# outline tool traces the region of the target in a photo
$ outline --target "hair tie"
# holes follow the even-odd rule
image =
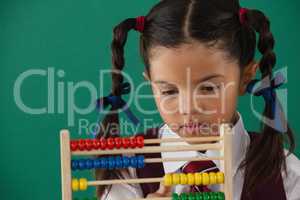
[[[239,11],[239,20],[242,25],[246,22],[246,15],[248,11],[248,9],[246,8],[240,8]]]
[[[144,31],[145,23],[145,16],[141,16],[134,18],[136,19],[136,23],[134,29],[142,33]]]
[[[275,90],[285,83],[285,79],[282,73],[277,73],[273,79],[272,78],[271,82],[267,79],[261,80],[261,81],[256,79],[251,81],[247,86],[246,90],[249,94],[253,94],[255,96],[263,96],[265,102],[271,105],[271,119],[275,127],[271,127],[282,133],[286,132],[286,124],[283,120],[282,118],[283,114],[284,114],[276,94]]]
[[[130,93],[130,84],[127,82],[126,82],[122,84],[122,86],[121,95],[118,95],[118,96],[110,94],[107,96],[99,98],[96,103],[97,103],[97,107],[100,113],[103,109],[104,109],[110,105],[115,108],[118,109],[124,108],[124,111],[128,118],[136,125],[140,122],[139,121],[137,117],[133,114],[128,106],[128,104],[122,99],[122,95]]]

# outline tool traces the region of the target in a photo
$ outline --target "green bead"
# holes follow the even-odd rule
[[[180,200],[179,195],[177,193],[173,193],[172,196],[172,200]]]
[[[225,200],[225,196],[223,192],[217,192],[218,200]]]
[[[196,193],[196,200],[203,200],[203,196],[202,193]]]
[[[203,200],[210,200],[210,194],[206,192],[204,193],[203,194]]]
[[[213,200],[218,200],[218,194],[215,192],[211,192],[210,195],[210,199]]]
[[[196,200],[196,194],[194,193],[190,193],[188,199],[189,200]]]
[[[180,196],[180,200],[188,200],[188,196],[190,196],[186,193],[182,193]]]

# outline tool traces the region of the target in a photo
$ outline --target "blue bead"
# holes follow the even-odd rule
[[[108,158],[108,169],[114,169],[115,167],[115,158],[111,156]]]
[[[101,168],[101,160],[100,159],[96,159],[92,162],[94,162],[94,168],[96,169]]]
[[[79,170],[83,170],[86,169],[86,163],[84,159],[80,159],[79,161],[78,159],[78,168]]]
[[[78,168],[78,161],[76,160],[72,160],[71,162],[71,166],[72,170],[77,170]]]
[[[86,159],[86,168],[88,169],[92,169],[94,166],[94,164],[92,160],[90,159]]]
[[[130,166],[134,168],[137,168],[137,157],[134,156],[130,158]]]
[[[122,161],[123,159],[123,168],[128,168],[130,165],[130,158],[126,156],[123,156]]]
[[[102,157],[104,158],[101,158],[101,168],[106,169],[108,168],[108,159],[106,157]]]
[[[121,156],[116,156],[115,159],[115,168],[119,169],[123,168],[123,164]]]
[[[145,161],[145,159],[143,155],[139,155],[138,157],[137,155],[137,167],[140,168],[144,168],[145,164],[144,159]]]

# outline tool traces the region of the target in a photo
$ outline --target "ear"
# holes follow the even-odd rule
[[[147,73],[144,72],[142,73],[144,78],[146,81],[150,81],[150,79]]]
[[[241,74],[241,78],[239,90],[239,95],[243,95],[247,92],[246,91],[247,86],[255,76],[259,65],[256,61],[253,61],[246,66],[245,66]]]

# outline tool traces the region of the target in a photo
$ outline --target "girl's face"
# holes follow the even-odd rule
[[[235,119],[237,99],[240,89],[240,68],[237,62],[231,59],[221,50],[206,47],[199,43],[193,44],[184,44],[177,48],[156,47],[151,51],[150,66],[150,70],[151,84],[156,104],[162,118],[174,132],[184,137],[200,136],[218,134],[219,124],[223,122],[231,122]]]

